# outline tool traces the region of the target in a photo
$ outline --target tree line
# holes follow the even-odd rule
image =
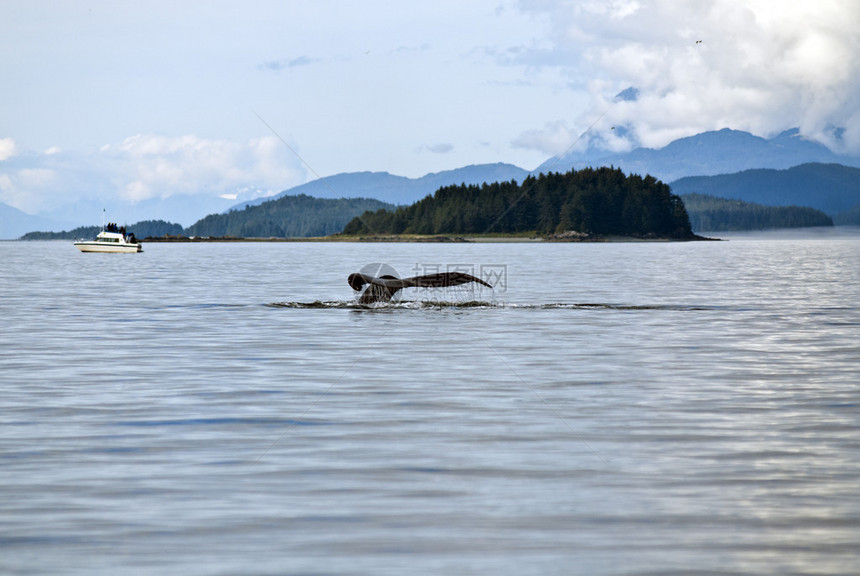
[[[721,231],[834,225],[826,214],[812,208],[768,206],[698,194],[674,195],[668,186],[650,176],[626,175],[620,170],[606,167],[526,177],[520,185],[514,180],[489,184],[446,186],[412,205],[399,207],[373,199],[361,198],[322,199],[304,195],[287,196],[223,214],[211,214],[187,228],[161,220],[146,220],[126,227],[139,238],[173,236],[264,238],[323,236],[341,232],[348,235],[375,234],[464,234],[531,233],[549,235],[572,231],[594,235],[649,236],[682,239],[694,237],[693,231]],[[22,236],[23,240],[56,240],[94,237],[102,229],[96,225],[60,232],[31,232]],[[846,223],[858,221],[856,206],[854,212],[845,214]]]
[[[365,211],[395,207],[391,204],[373,199],[361,198],[322,199],[303,195],[291,195],[268,201],[256,206],[247,206],[241,210],[233,210],[227,213],[208,215],[185,229],[179,224],[156,220],[143,221],[125,227],[139,239],[187,236],[210,237],[265,238],[281,238],[323,236],[339,232],[351,219]],[[98,226],[85,226],[62,232],[31,232],[22,236],[22,240],[57,240],[79,238],[89,239],[95,237],[102,228]]]
[[[184,229],[180,224],[167,222],[162,220],[145,220],[126,227],[128,232],[133,232],[138,239],[149,237],[158,237],[168,235],[181,235]],[[83,226],[68,231],[56,232],[30,232],[22,236],[21,240],[67,240],[76,239],[92,239],[102,230],[101,226]]]
[[[367,210],[374,210],[394,206],[378,200],[365,198],[322,199],[302,194],[285,196],[254,206],[247,205],[244,210],[233,210],[224,214],[212,214],[200,220],[185,230],[186,235],[205,237],[223,237],[227,236],[240,237],[278,238],[324,236],[338,232],[355,216]]]
[[[679,239],[694,237],[683,201],[671,192],[670,187],[651,176],[625,175],[619,168],[601,167],[527,177],[519,184],[515,181],[478,185],[459,185],[442,187],[433,194],[409,206],[367,212],[349,222],[343,229],[343,234],[478,234],[531,232],[548,235],[571,231],[595,235],[652,236]]]
[[[849,209],[838,213],[834,217],[834,224],[839,225],[849,225],[860,226],[860,204],[858,204]]]
[[[833,220],[822,211],[807,207],[789,206],[770,206],[700,194],[685,194],[682,198],[687,208],[693,230],[717,232],[725,231],[760,230],[770,229],[824,226],[833,226]]]

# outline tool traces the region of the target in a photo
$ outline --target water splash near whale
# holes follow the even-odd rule
[[[418,310],[451,309],[485,309],[508,310],[575,310],[585,311],[592,310],[625,311],[631,312],[640,311],[709,311],[726,308],[712,306],[663,304],[651,305],[596,303],[518,303],[472,300],[467,301],[449,300],[402,300],[395,302],[380,302],[364,304],[353,301],[318,301],[309,302],[276,302],[265,305],[274,308],[299,309],[382,310]]]

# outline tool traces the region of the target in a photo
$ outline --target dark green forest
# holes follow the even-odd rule
[[[834,223],[837,225],[851,225],[860,226],[860,204],[858,204],[849,209],[839,213],[834,216]]]
[[[158,237],[166,235],[181,235],[184,229],[180,224],[172,223],[161,220],[146,220],[127,227],[127,232],[132,233],[139,239],[150,237]],[[69,231],[55,232],[31,232],[22,236],[21,240],[54,240],[93,239],[102,230],[101,226],[84,226]]]
[[[478,185],[446,186],[410,206],[367,212],[349,222],[343,230],[343,234],[479,234],[532,232],[546,235],[570,231],[595,235],[652,236],[678,239],[694,238],[684,204],[679,197],[671,193],[669,186],[650,176],[626,175],[618,168],[602,168],[528,176],[520,185],[515,181]]]
[[[393,208],[393,205],[373,199],[360,198],[321,199],[301,194],[285,196],[254,206],[249,206],[242,210],[234,210],[224,214],[212,214],[200,220],[185,230],[186,236],[219,237],[278,238],[324,236],[338,232],[353,218],[365,211]]]
[[[372,199],[359,198],[339,199],[321,199],[303,195],[287,196],[224,214],[209,215],[187,228],[183,228],[180,224],[149,220],[127,226],[127,232],[133,232],[138,239],[178,236],[257,238],[280,238],[324,236],[339,232],[351,219],[368,210],[376,210],[384,208],[394,208],[394,205]],[[22,240],[58,240],[80,238],[94,238],[102,228],[98,226],[85,226],[62,232],[31,232],[22,236]]]
[[[489,184],[446,186],[412,205],[399,207],[373,199],[361,198],[322,199],[304,195],[288,195],[240,210],[206,216],[188,228],[161,220],[142,221],[126,227],[140,239],[183,236],[253,238],[294,238],[331,235],[342,231],[346,235],[396,234],[537,234],[550,236],[570,231],[596,236],[623,236],[683,239],[695,237],[693,231],[725,231],[820,226],[833,226],[830,216],[813,208],[793,206],[768,206],[700,194],[677,195],[665,184],[650,176],[626,175],[619,169],[604,167],[526,177],[520,185],[514,180]],[[95,237],[101,227],[89,226],[61,232],[29,232],[22,240],[60,240]],[[834,216],[839,224],[860,224],[859,205]]]
[[[860,203],[860,168],[834,164],[807,163],[783,170],[767,169],[755,169],[736,173],[711,176],[693,176],[679,179],[671,183],[673,192],[682,196],[697,194],[740,200],[770,206],[808,206],[822,211],[831,216],[850,209]]]
[[[699,194],[687,194],[681,197],[687,209],[693,231],[729,231],[756,230],[821,226],[833,226],[833,220],[822,212],[813,208],[792,206],[769,206]]]

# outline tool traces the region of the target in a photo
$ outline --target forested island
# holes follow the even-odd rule
[[[224,214],[212,214],[200,220],[185,230],[185,235],[201,237],[253,237],[264,238],[275,237],[280,238],[324,236],[338,232],[355,216],[365,211],[393,208],[393,205],[375,199],[357,198],[323,199],[302,194],[282,197],[255,205],[248,206],[242,210],[233,210]]]
[[[222,214],[211,214],[186,228],[176,223],[147,220],[126,227],[139,238],[151,241],[155,240],[178,241],[191,237],[229,239],[234,240],[242,238],[292,238],[325,236],[339,232],[351,219],[365,211],[383,208],[394,208],[394,205],[373,199],[361,198],[325,199],[302,195],[286,196]],[[62,232],[31,232],[22,236],[21,240],[64,240],[76,238],[93,238],[102,228],[98,226],[85,226]]]
[[[146,220],[138,222],[127,228],[129,232],[134,232],[135,236],[141,239],[148,237],[175,236],[183,234],[184,230],[180,224],[167,222],[162,220]],[[68,231],[56,232],[31,232],[22,236],[20,240],[61,240],[84,239],[92,239],[102,230],[102,226],[83,226]]]
[[[850,209],[839,213],[834,218],[834,224],[844,226],[852,225],[855,226],[860,226],[860,203]]]
[[[622,236],[646,238],[695,239],[683,200],[671,193],[669,186],[650,176],[626,175],[619,169],[602,167],[527,177],[519,184],[515,181],[478,185],[447,186],[409,206],[367,212],[349,222],[343,229],[343,235],[416,234],[452,234],[535,233],[541,235],[557,235],[572,231],[587,236]]]
[[[769,206],[699,194],[675,195],[669,186],[650,176],[626,175],[619,169],[603,167],[525,177],[521,183],[514,181],[446,186],[410,205],[400,207],[374,199],[360,198],[321,199],[302,194],[285,196],[225,213],[209,215],[187,228],[160,220],[146,220],[126,227],[143,241],[215,241],[219,240],[324,238],[330,240],[448,240],[469,237],[515,236],[549,240],[583,241],[614,237],[685,240],[698,238],[693,231],[713,232],[834,225],[830,217],[817,209],[794,206]],[[95,237],[101,228],[89,226],[62,232],[29,232],[22,240],[54,240]],[[859,216],[845,212],[849,222]]]
[[[731,174],[723,174],[712,176],[693,176],[682,178],[671,183],[673,192],[683,197],[692,194],[698,194],[745,201],[768,206],[805,206],[817,209],[831,216],[847,211],[860,204],[860,168],[834,164],[807,163],[783,170],[765,169],[753,169]]]
[[[693,230],[713,232],[755,230],[825,226],[833,226],[833,220],[822,211],[807,207],[789,206],[770,206],[700,194],[686,194],[681,197],[687,209]]]

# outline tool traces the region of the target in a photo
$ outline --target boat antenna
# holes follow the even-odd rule
[[[102,227],[102,233],[105,229],[105,217],[106,209],[103,208]]]

